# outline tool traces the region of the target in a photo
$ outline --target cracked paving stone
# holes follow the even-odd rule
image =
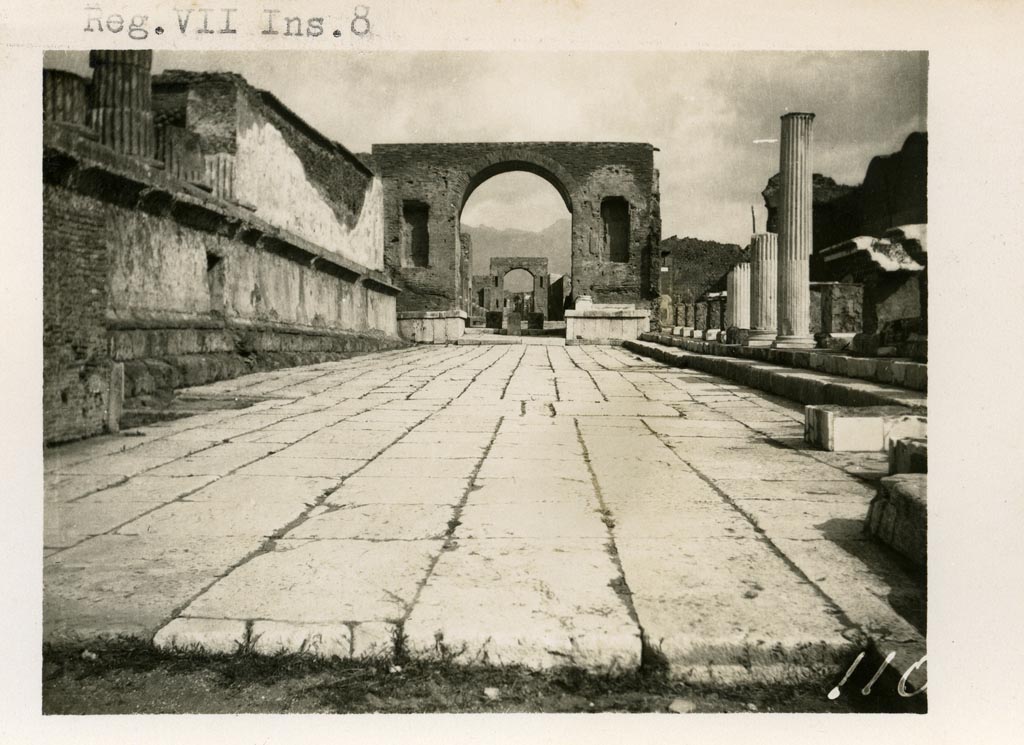
[[[530,505],[530,509],[526,510],[519,503],[477,503],[472,501],[464,507],[460,516],[460,523],[453,536],[457,539],[516,538],[527,539],[579,539],[583,538],[608,539],[607,530],[598,511],[585,503],[573,502],[537,502]]]
[[[237,475],[291,476],[313,478],[317,477],[328,478],[342,478],[362,468],[368,461],[356,459],[330,458],[297,458],[280,455],[275,455],[255,462],[238,470]]]
[[[455,550],[444,551],[405,625],[407,648],[413,656],[429,658],[449,653],[457,663],[486,662],[503,665],[520,664],[533,668],[548,668],[571,664],[593,671],[636,669],[640,662],[640,629],[629,617],[626,605],[611,587],[619,574],[602,541],[459,540]]]
[[[648,642],[666,658],[673,676],[691,682],[760,683],[823,681],[836,673],[856,645],[847,628],[813,586],[796,575],[764,542],[750,538],[657,539],[624,537],[617,540],[619,556],[632,593],[634,605]]]
[[[43,620],[44,638],[51,641],[123,634],[148,638],[177,608],[260,545],[261,538],[239,537],[212,541],[205,537],[102,535],[46,558],[44,562],[44,597]]]
[[[386,621],[403,618],[432,560],[441,551],[442,541],[280,540],[275,550],[257,555],[220,580],[192,602],[182,613],[183,617],[258,619],[303,623],[329,623],[356,621]]]
[[[373,461],[360,472],[360,476],[367,477],[391,477],[403,473],[414,474],[419,478],[427,479],[436,478],[467,478],[476,467],[477,459],[448,459],[442,460],[427,458],[389,458],[386,453]]]
[[[262,500],[251,497],[235,497],[209,501],[178,501],[165,505],[123,525],[116,531],[120,535],[206,536],[212,538],[246,536],[269,536],[301,515],[306,508],[301,500],[283,501]]]
[[[339,478],[284,476],[250,475],[237,473],[222,478],[186,496],[187,502],[214,501],[226,500],[225,505],[240,498],[250,500],[256,503],[267,501],[312,502],[339,484]]]
[[[320,539],[409,540],[439,539],[444,537],[454,513],[452,506],[441,504],[418,505],[407,504],[398,509],[388,504],[365,504],[361,505],[347,505],[310,518],[289,532],[285,537],[291,539],[315,538]]]
[[[192,492],[215,480],[217,476],[207,475],[202,476],[164,477],[143,475],[134,477],[125,482],[91,494],[80,499],[76,504],[93,504],[107,502],[149,502],[151,507],[171,501]]]
[[[540,474],[526,474],[508,478],[495,478],[477,477],[467,503],[474,505],[489,504],[531,504],[535,502],[566,502],[589,506],[597,504],[592,484],[589,478],[574,479]]]
[[[458,505],[461,501],[469,484],[468,478],[442,478],[422,479],[411,477],[367,477],[360,475],[346,479],[341,488],[331,494],[324,504],[330,506],[338,506],[366,504],[390,504],[394,505],[421,504]]]

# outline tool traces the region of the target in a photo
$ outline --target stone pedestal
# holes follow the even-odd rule
[[[506,331],[507,335],[514,336],[522,336],[522,326],[523,316],[521,313],[513,311],[508,313]]]
[[[402,338],[417,343],[441,344],[455,342],[463,336],[468,317],[467,312],[460,310],[451,311],[421,311],[401,312],[397,313],[399,333]]]
[[[708,302],[698,302],[694,304],[694,319],[693,328],[698,331],[705,331],[708,327]]]
[[[781,194],[779,218],[778,288],[777,335],[773,346],[786,349],[800,349],[813,348],[815,343],[810,331],[810,311],[809,264],[812,247],[812,207],[813,203],[811,150],[813,114],[793,112],[782,117],[780,156],[780,176]]]
[[[746,329],[750,328],[750,309],[751,267],[750,263],[740,263],[733,267],[727,276],[727,297],[725,329],[734,328]]]
[[[777,259],[778,248],[777,235],[772,233],[753,234],[751,246],[751,289],[750,334],[747,342],[747,346],[770,346],[776,337],[777,297],[777,284],[778,280]]]
[[[566,311],[566,345],[572,345],[582,343],[620,343],[625,340],[637,340],[641,334],[650,330],[650,314],[648,310],[637,309],[620,306],[604,306],[591,303],[581,309],[578,302],[576,310]]]
[[[155,135],[152,108],[151,75],[152,50],[119,51],[115,50],[91,50],[88,58],[93,70],[90,105],[90,119],[101,143],[121,153],[151,159],[155,150]]]

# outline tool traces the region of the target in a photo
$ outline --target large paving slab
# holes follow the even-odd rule
[[[803,409],[783,399],[702,372],[653,362],[617,347],[570,347],[524,344],[416,348],[221,381],[184,392],[199,397],[268,397],[248,409],[227,409],[141,427],[136,437],[106,437],[49,450],[45,454],[44,636],[49,641],[129,633],[165,646],[230,653],[243,648],[262,653],[297,652],[343,657],[392,654],[399,644],[409,654],[464,663],[522,664],[536,669],[571,664],[595,670],[624,670],[658,658],[681,680],[716,683],[826,681],[841,673],[867,637],[910,660],[924,652],[924,578],[860,529],[884,465],[875,454],[820,453],[803,444]]]

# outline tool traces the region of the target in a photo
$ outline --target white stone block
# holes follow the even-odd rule
[[[805,441],[824,450],[838,452],[861,452],[888,451],[890,442],[903,437],[926,437],[927,420],[926,416],[901,407],[849,407],[830,405],[810,405],[805,408]]]

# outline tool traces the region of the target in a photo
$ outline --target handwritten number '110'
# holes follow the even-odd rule
[[[908,668],[901,677],[896,690],[900,696],[906,698],[912,697],[926,690],[928,684],[926,683],[912,692],[907,692],[907,683],[909,676],[926,662],[928,656],[926,654]],[[841,687],[846,683],[865,656],[865,652],[861,651],[857,656],[838,684],[826,695],[830,701],[839,698]],[[896,652],[889,652],[882,664],[869,681],[861,690],[861,694],[865,696],[869,695],[873,686],[896,655]]]

